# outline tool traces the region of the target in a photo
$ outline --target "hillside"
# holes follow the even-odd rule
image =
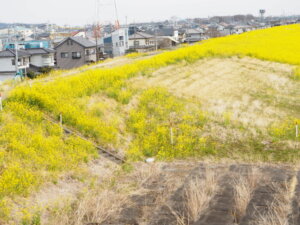
[[[297,182],[296,174],[300,157],[299,153],[300,147],[299,140],[296,136],[296,124],[300,122],[300,25],[290,25],[221,38],[212,39],[192,46],[184,46],[176,50],[147,55],[135,54],[114,60],[103,65],[99,64],[88,66],[71,71],[59,71],[46,77],[16,85],[9,93],[1,113],[0,154],[0,217],[4,223],[17,224],[48,224],[58,224],[50,219],[63,221],[72,217],[79,220],[64,222],[66,224],[80,224],[94,221],[87,220],[87,211],[76,211],[83,207],[77,201],[90,197],[105,201],[102,190],[127,201],[137,191],[143,190],[144,183],[139,183],[139,169],[149,166],[139,162],[153,156],[158,161],[165,161],[153,165],[149,175],[163,164],[171,170],[177,170],[176,160],[182,160],[182,174],[174,176],[175,181],[191,176],[192,168],[198,168],[200,161],[207,161],[208,167],[222,168],[223,161],[230,161],[225,166],[229,172],[222,173],[217,183],[229,176],[234,180],[239,179],[239,173],[232,172],[232,167],[243,168],[242,163],[251,169],[261,171],[263,177],[277,176],[277,170],[283,174],[279,179],[279,186],[284,183],[289,197],[285,204],[290,206],[295,193]],[[120,168],[99,155],[97,150],[91,141],[117,155],[126,158],[127,163]],[[199,209],[193,217],[183,210],[172,209],[177,223],[185,215],[184,224],[187,218],[196,223],[204,212]],[[51,119],[58,122],[62,116],[63,125],[75,131],[90,141],[65,132],[59,124],[52,123]],[[123,209],[122,205],[111,205],[107,201],[106,211]],[[282,213],[281,219],[287,219],[293,210]],[[240,221],[247,213],[243,212],[237,220],[237,224],[248,224]],[[179,191],[182,183],[178,182],[178,186],[174,186],[171,193]],[[145,216],[147,224],[160,224],[155,222],[148,223],[152,218]],[[203,185],[201,175],[195,186]],[[172,185],[171,178],[163,186]],[[229,186],[229,191],[240,185]],[[248,195],[257,190],[255,185]],[[129,182],[124,186],[120,185],[124,180]],[[134,209],[129,209],[133,214],[138,212]],[[236,210],[237,206],[233,205],[230,210]],[[115,198],[115,203],[124,201]],[[146,174],[145,182],[149,182],[149,178]],[[253,197],[249,196],[246,206]],[[235,196],[228,196],[228,202]],[[61,209],[65,215],[58,215]],[[211,200],[215,195],[217,191],[212,193]],[[112,221],[119,225],[121,221]]]

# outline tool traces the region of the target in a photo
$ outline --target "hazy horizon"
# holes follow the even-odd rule
[[[251,14],[258,17],[258,12],[261,8],[266,9],[266,16],[271,16],[293,15],[300,14],[300,0],[287,0],[283,2],[282,0],[247,0],[243,1],[235,0],[222,1],[218,0],[187,0],[183,1],[167,0],[162,1],[156,0],[147,1],[139,0],[117,0],[118,18],[122,24],[127,23],[153,21],[157,21],[169,19],[173,16],[180,18],[188,18],[203,17],[222,16],[240,14]],[[4,8],[10,8],[1,12],[0,22],[11,23],[55,23],[61,25],[78,25],[91,24],[98,20],[103,23],[108,22],[113,22],[117,19],[114,6],[114,0],[97,0],[75,1],[67,0],[63,1],[59,0],[46,0],[42,1],[34,0],[14,0],[6,1],[0,5]],[[99,10],[97,10],[96,1],[100,2]]]

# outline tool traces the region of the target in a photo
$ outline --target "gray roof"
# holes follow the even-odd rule
[[[129,36],[129,39],[149,39],[154,37],[153,35],[142,32],[136,32],[136,33]]]
[[[26,51],[31,55],[37,55],[44,54],[55,53],[55,50],[51,49],[43,48],[35,48],[31,49],[27,49]]]
[[[93,42],[85,38],[81,37],[69,37],[65,39],[58,44],[55,48],[59,47],[61,45],[67,41],[67,40],[71,40],[75,42],[85,48],[87,48],[96,47],[96,43]]]
[[[163,28],[156,30],[150,30],[152,31],[147,30],[148,33],[152,35],[156,35],[155,34],[158,36],[174,36],[174,30],[175,32],[174,28],[170,27],[172,28]]]
[[[201,34],[205,32],[203,30],[199,28],[194,28],[196,29],[187,29],[186,32],[188,34]]]
[[[6,49],[8,50],[0,51],[0,57],[3,58],[10,57],[14,57],[16,56],[15,51],[14,49]],[[30,55],[27,51],[23,50],[18,50],[18,55],[19,57],[23,57],[30,56]]]

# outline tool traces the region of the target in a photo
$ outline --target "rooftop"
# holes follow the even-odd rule
[[[153,38],[154,36],[150,34],[142,32],[137,32],[129,36],[129,39],[146,39]]]
[[[16,55],[16,54],[15,50],[9,49],[5,49],[7,50],[0,51],[0,58],[13,57],[17,56]],[[23,57],[30,56],[30,53],[26,52],[28,51],[22,50],[18,50],[18,55],[19,57]]]
[[[81,37],[69,37],[65,39],[58,44],[55,48],[59,47],[60,45],[64,43],[68,40],[71,40],[84,47],[85,48],[95,47],[96,45],[95,43],[85,38]]]

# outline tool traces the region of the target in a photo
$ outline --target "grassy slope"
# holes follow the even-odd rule
[[[62,172],[73,169],[95,156],[95,150],[87,143],[72,137],[65,137],[59,128],[44,121],[42,117],[43,112],[57,117],[62,111],[65,122],[106,147],[112,147],[127,151],[130,159],[140,159],[146,156],[157,156],[163,159],[167,158],[197,156],[234,157],[259,160],[298,161],[296,141],[294,137],[294,123],[299,116],[292,106],[299,107],[296,95],[300,84],[292,77],[293,66],[274,75],[287,81],[292,90],[285,93],[271,85],[270,91],[264,86],[248,92],[252,100],[257,99],[268,106],[279,109],[283,116],[278,119],[276,124],[269,123],[262,129],[258,126],[252,126],[258,135],[249,130],[242,121],[232,118],[233,108],[218,114],[211,111],[208,105],[201,104],[202,98],[174,95],[166,90],[150,85],[151,89],[144,91],[143,85],[148,84],[146,75],[150,75],[155,70],[180,63],[176,72],[166,71],[170,76],[179,74],[184,71],[193,70],[190,74],[185,74],[186,77],[200,73],[202,64],[196,63],[200,59],[214,56],[229,57],[234,55],[249,56],[296,65],[300,65],[299,51],[300,25],[294,25],[252,32],[240,35],[210,40],[201,45],[186,47],[180,49],[112,68],[94,69],[80,72],[73,76],[61,76],[46,82],[42,79],[31,85],[23,85],[14,89],[5,104],[5,109],[1,116],[1,131],[0,142],[1,146],[0,163],[1,172],[0,181],[0,207],[7,209],[6,200],[16,195],[26,195],[41,184],[47,179],[53,179]],[[255,73],[256,64],[254,68],[244,70],[244,80],[236,75],[237,80],[231,84],[234,85],[250,80],[253,84],[261,81],[259,77],[247,77],[248,72]],[[238,60],[224,59],[229,61],[233,69],[242,70],[243,66],[251,66],[251,63],[242,63]],[[144,75],[139,86],[134,86],[130,78]],[[265,146],[261,142],[266,140],[274,142],[269,151],[265,151]],[[221,79],[223,83],[227,78],[221,77],[215,71],[213,80]],[[229,135],[221,139],[218,134],[224,130]],[[272,97],[275,92],[279,99],[274,106]],[[169,135],[172,126],[174,138],[173,144]],[[210,93],[219,86],[213,86],[205,92]],[[244,87],[239,88],[235,92],[243,91]],[[177,89],[186,87],[179,84]],[[233,94],[227,91],[227,96]],[[177,81],[182,78],[176,76]],[[195,75],[194,80],[200,78]],[[198,89],[197,84],[194,89]]]

